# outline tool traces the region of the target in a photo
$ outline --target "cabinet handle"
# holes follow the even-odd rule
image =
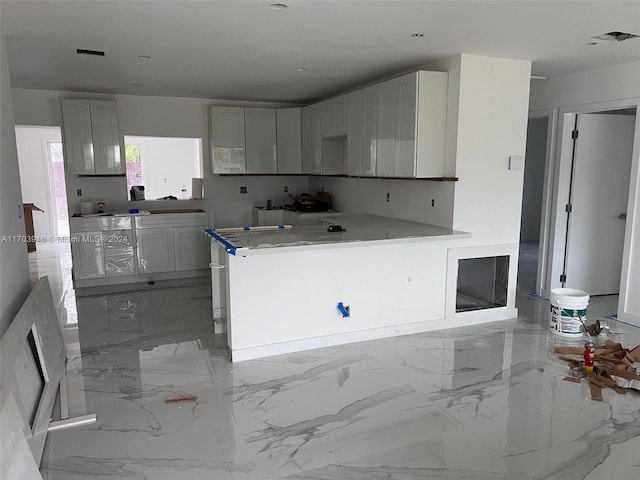
[[[210,263],[209,266],[209,268],[216,269],[223,269],[227,267],[225,265]]]

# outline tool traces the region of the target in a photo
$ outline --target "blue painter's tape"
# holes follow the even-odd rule
[[[337,306],[338,309],[341,313],[343,318],[347,318],[350,317],[350,313],[347,307],[344,306],[343,302],[339,302]]]
[[[285,225],[278,225],[278,228],[281,229],[285,229]]]
[[[225,250],[232,255],[236,255],[236,249],[238,248],[218,233],[211,229],[204,230],[207,234],[209,236],[220,243],[225,246]]]
[[[249,226],[245,226],[244,225],[243,230],[248,231],[250,230],[250,227]]]

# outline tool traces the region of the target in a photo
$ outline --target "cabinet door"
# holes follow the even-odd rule
[[[394,176],[405,177],[416,177],[415,163],[417,115],[417,72],[396,79],[396,131],[395,154],[395,163]]]
[[[210,254],[208,238],[203,233],[204,227],[178,227],[173,229],[174,233],[175,259],[175,270],[179,271],[201,269],[207,269],[210,262]]]
[[[138,269],[140,273],[164,272],[175,271],[175,256],[173,228],[149,228],[136,230],[137,240],[138,264]]]
[[[363,142],[362,149],[363,147],[362,168],[361,173],[365,176],[376,176],[378,172],[378,90],[376,85],[362,90],[363,125],[362,123],[363,134],[362,136]]]
[[[362,152],[363,136],[363,98],[362,91],[355,91],[348,95],[348,110],[347,133],[347,173],[350,175],[361,175]]]
[[[132,275],[137,273],[132,230],[126,230],[111,230],[102,232],[102,236],[104,259],[105,276],[109,277],[113,276]]]
[[[71,234],[71,244],[73,268],[73,272],[75,280],[105,277],[102,232],[97,232],[84,232]]]
[[[308,173],[317,175],[322,174],[322,165],[323,153],[322,146],[321,123],[320,119],[321,109],[315,105],[311,107],[314,118],[313,127],[314,125],[313,134],[313,143],[314,149],[312,170]]]
[[[378,159],[379,165],[378,174],[381,176],[394,176],[395,152],[396,122],[395,114],[396,110],[396,84],[395,80],[391,80],[378,85]]]
[[[326,137],[330,137],[335,136],[335,118],[333,100],[326,100],[315,105],[317,110],[320,123],[320,131],[319,135],[321,138]]]
[[[275,109],[269,108],[245,108],[245,135],[246,153],[247,173],[277,173],[276,145],[276,116]]]
[[[416,177],[440,177],[445,175],[445,166],[447,107],[448,73],[444,72],[434,72],[420,71],[418,75],[418,106],[416,144]]]
[[[91,128],[91,114],[89,101],[81,99],[61,99],[62,110],[64,143],[64,158],[67,173],[72,174],[92,174],[95,172],[93,142]]]
[[[301,108],[283,108],[276,111],[277,158],[277,169],[278,173],[294,174],[302,173],[301,121]]]
[[[90,100],[91,122],[91,128],[92,132],[95,168],[95,174],[121,174],[125,173],[125,165],[122,160],[118,128],[116,103],[112,101]]]
[[[246,173],[245,148],[245,133],[244,108],[240,107],[223,107],[211,106],[209,110],[210,146],[211,164],[211,173]]]
[[[332,100],[334,108],[334,135],[338,136],[342,136],[347,134],[347,121],[348,99],[348,95],[343,95]]]
[[[314,161],[314,139],[313,135],[314,129],[314,116],[312,106],[302,107],[301,116],[302,144],[302,173],[308,174],[312,173]]]

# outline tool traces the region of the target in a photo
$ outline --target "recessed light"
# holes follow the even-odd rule
[[[415,33],[411,34],[411,37],[414,38],[420,38],[424,37],[424,34],[420,33]]]
[[[634,34],[618,31],[614,31],[591,37],[596,39],[617,42],[619,42],[634,38],[638,38],[639,36]]]
[[[302,72],[307,71],[307,68],[303,67],[299,67],[295,69],[297,70],[295,71]]]
[[[288,6],[288,5],[284,3],[272,3],[271,5],[270,3],[270,8],[276,10],[283,10],[289,7]]]

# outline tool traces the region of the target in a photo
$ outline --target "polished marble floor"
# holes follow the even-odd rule
[[[554,345],[565,342],[548,333],[548,302],[527,296],[529,289],[524,280],[518,293],[519,318],[513,320],[346,345],[231,364],[226,353],[224,336],[212,334],[210,293],[207,285],[77,298],[78,326],[67,326],[70,414],[97,413],[97,424],[49,434],[41,468],[45,480],[103,479],[326,480],[497,479],[518,480],[631,479],[640,477],[640,391],[622,395],[606,390],[603,403],[590,400],[587,386],[565,382],[566,367],[550,353]],[[640,343],[640,329],[612,321],[608,337],[631,347]],[[617,297],[597,297],[589,306],[590,320],[614,313]],[[196,403],[165,404],[167,396],[197,395]]]

